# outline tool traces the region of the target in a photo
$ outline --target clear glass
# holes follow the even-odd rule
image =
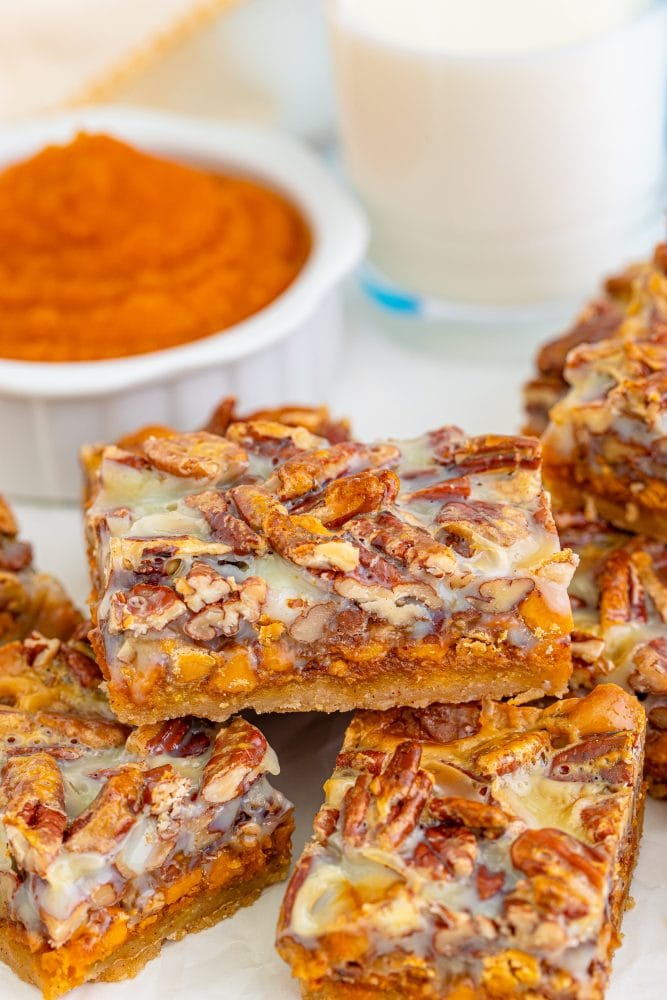
[[[508,325],[590,293],[604,273],[647,251],[661,232],[665,168],[665,127],[667,87],[667,0],[587,0],[585,16],[580,2],[549,0],[414,0],[328,0],[328,17],[335,72],[344,169],[367,209],[372,224],[371,269],[363,279],[374,300],[404,317],[412,314],[437,324],[487,325],[499,316]]]

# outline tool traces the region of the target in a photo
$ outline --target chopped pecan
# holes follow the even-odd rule
[[[153,724],[141,726],[132,731],[127,739],[126,746],[128,751],[141,757],[150,755],[165,754],[178,758],[201,755],[209,749],[211,741],[206,723],[189,717],[184,717]]]
[[[625,784],[632,783],[634,774],[632,753],[634,738],[632,733],[626,732],[591,735],[581,741],[558,752],[552,760],[549,774],[552,779],[563,781],[602,781],[612,784]]]
[[[313,821],[313,833],[315,840],[321,843],[325,843],[334,832],[337,826],[339,815],[339,810],[327,805],[323,805],[318,811]]]
[[[220,635],[229,637],[238,633],[243,621],[253,625],[259,620],[262,608],[267,596],[267,584],[261,577],[248,577],[238,585],[229,577],[230,592],[228,597],[213,604],[207,605],[184,624],[185,633],[197,641],[209,641]]]
[[[572,881],[573,876],[580,876],[594,889],[599,892],[604,885],[605,871],[605,856],[597,849],[584,844],[568,833],[553,828],[545,828],[536,830],[525,830],[513,843],[510,850],[513,866],[531,878],[542,875],[554,877],[562,877],[565,882]]]
[[[510,817],[498,807],[482,802],[456,797],[449,797],[437,798],[433,797],[429,800],[428,811],[439,823],[442,828],[458,828],[463,827],[480,836],[490,839],[497,839],[507,830],[510,824]]]
[[[124,765],[114,774],[110,776],[88,809],[75,819],[67,832],[65,839],[65,846],[70,852],[81,853],[93,851],[103,854],[110,854],[115,850],[134,824],[143,804],[144,774],[137,765]]]
[[[206,605],[213,604],[227,597],[236,587],[235,580],[231,577],[223,577],[207,564],[200,561],[195,561],[185,577],[179,577],[174,579],[174,589],[183,599],[189,610],[197,612],[203,609]]]
[[[236,443],[216,435],[201,431],[166,437],[149,437],[143,443],[143,452],[154,467],[173,476],[219,483],[232,481],[242,475],[248,468],[248,458],[245,450]]]
[[[87,689],[94,689],[98,688],[103,679],[102,672],[93,656],[69,643],[63,643],[60,651],[68,668],[81,686]]]
[[[44,876],[49,866],[60,850],[67,821],[65,810],[63,781],[57,763],[48,753],[37,752],[27,756],[17,756],[7,760],[2,777],[2,817],[11,851],[20,868]]]
[[[424,830],[424,838],[415,849],[412,860],[416,866],[430,869],[436,872],[438,878],[469,878],[473,871],[477,855],[477,844],[475,836],[471,831],[464,828],[452,828],[448,826],[433,826]]]
[[[502,890],[505,880],[505,873],[501,871],[492,871],[482,864],[480,864],[477,869],[475,877],[475,882],[479,898],[483,901],[491,898]]]
[[[637,647],[632,655],[632,662],[634,669],[628,678],[628,682],[633,691],[638,693],[659,694],[667,694],[667,638],[658,637]]]
[[[300,513],[306,511],[330,529],[337,529],[354,517],[373,512],[392,502],[396,497],[401,484],[397,475],[389,470],[384,470],[378,473],[367,471],[332,481],[310,504],[306,504],[299,508]]]
[[[400,458],[400,450],[395,446],[386,444],[369,446],[354,442],[343,442],[326,449],[313,451],[287,460],[270,476],[265,485],[267,490],[283,502],[291,501],[319,490],[328,483],[342,476],[396,464]]]
[[[627,797],[615,795],[613,796],[606,796],[595,803],[581,810],[581,821],[593,844],[600,844],[609,838],[618,836],[621,830],[628,802]]]
[[[183,818],[184,808],[191,798],[192,790],[192,781],[187,777],[179,775],[171,764],[166,764],[144,772],[144,780],[143,801],[148,805],[151,815],[155,816],[158,835],[161,839],[171,839],[178,831],[178,824]]]
[[[275,755],[261,732],[242,718],[237,716],[229,725],[220,729],[216,737],[212,755],[205,767],[201,791],[202,797],[208,802],[221,804],[231,800],[244,793],[261,773],[268,772],[274,774],[279,773]]]
[[[344,770],[349,769],[359,771],[365,771],[372,775],[379,775],[387,761],[388,755],[386,752],[380,750],[364,749],[356,749],[349,751],[341,750],[336,759],[336,769]]]
[[[644,588],[630,553],[624,548],[613,551],[603,563],[598,580],[600,591],[600,621],[603,632],[615,625],[633,621],[645,622],[647,618],[644,592]]]
[[[112,634],[128,630],[137,635],[144,635],[149,631],[161,631],[186,612],[186,606],[171,588],[162,585],[136,584],[127,593],[117,592],[112,594],[109,606],[108,627]]]
[[[228,545],[231,551],[238,555],[255,554],[260,555],[266,550],[266,543],[255,531],[235,514],[231,500],[227,494],[219,491],[210,490],[185,497],[185,503],[200,512],[208,524],[214,539],[223,544]]]
[[[544,758],[551,746],[551,741],[548,733],[540,731],[522,733],[509,737],[501,737],[490,744],[486,744],[481,752],[475,755],[474,761],[476,766],[482,774],[490,777],[510,773]]]

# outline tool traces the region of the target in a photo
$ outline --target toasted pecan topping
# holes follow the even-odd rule
[[[262,770],[268,770],[273,773],[277,773],[277,764],[264,736],[258,729],[238,716],[227,726],[220,729],[216,737],[212,755],[205,767],[201,793],[207,802],[224,803],[241,794]]]
[[[599,575],[600,599],[600,619],[603,632],[614,625],[633,621],[646,621],[646,612],[644,590],[639,574],[630,554],[625,548],[614,552],[605,560]]]
[[[68,851],[79,853],[91,851],[108,854],[114,850],[136,822],[137,816],[141,808],[144,785],[144,774],[138,765],[123,765],[118,772],[109,777],[91,806],[76,818],[68,829],[65,844]]]
[[[367,471],[332,481],[311,503],[299,508],[317,519],[327,528],[338,529],[358,515],[371,513],[394,501],[400,488],[400,479],[391,470],[384,470],[378,473]]]
[[[208,524],[214,539],[229,546],[232,551],[238,555],[261,554],[266,550],[266,542],[242,520],[236,516],[230,499],[226,493],[211,490],[185,497],[185,504],[201,512]]]
[[[43,876],[60,849],[67,822],[65,811],[63,782],[57,763],[50,754],[42,752],[35,752],[28,756],[17,756],[9,759],[2,774],[2,789],[0,795],[0,803],[2,818],[12,853],[18,865],[24,869]]]
[[[130,733],[126,745],[128,751],[139,756],[158,754],[166,754],[176,757],[200,756],[209,749],[211,742],[204,723],[186,717],[138,727]]]
[[[150,437],[143,442],[143,452],[154,467],[162,471],[178,477],[219,483],[234,480],[246,470],[248,462],[245,450],[232,442],[216,435],[201,431],[166,437]]]
[[[134,585],[127,593],[115,592],[111,598],[109,616],[109,627],[112,632],[130,631],[137,635],[143,635],[152,630],[159,632],[184,614],[186,606],[169,586],[142,584]]]
[[[328,449],[313,451],[286,461],[270,476],[266,483],[266,489],[284,503],[310,494],[343,475],[396,464],[400,458],[400,452],[397,447],[390,445],[364,445],[353,442],[343,442]]]

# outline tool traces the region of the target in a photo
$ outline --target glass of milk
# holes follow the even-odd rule
[[[443,313],[469,308],[491,312],[576,299],[592,292],[605,272],[646,251],[663,230],[667,79],[667,0],[327,0],[344,162],[349,177],[366,206],[372,226],[370,291],[399,309],[421,311],[439,302]]]

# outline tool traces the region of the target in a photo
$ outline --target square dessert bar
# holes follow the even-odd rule
[[[83,617],[74,606],[59,582],[50,575],[36,571],[33,566],[32,546],[18,538],[18,527],[12,511],[2,496],[0,496],[0,644],[25,637],[35,628],[49,637],[69,638],[81,623]]]
[[[410,441],[332,443],[302,427],[259,419],[228,424],[224,436],[203,432],[135,436],[130,447],[107,446],[88,465],[90,478],[87,529],[92,577],[93,646],[107,681],[112,707],[122,720],[140,724],[187,713],[221,720],[245,706],[260,711],[338,710],[544,693],[556,695],[565,691],[571,668],[569,645],[571,618],[567,587],[575,566],[572,554],[562,551],[540,477],[540,448],[533,438],[494,436],[469,437],[456,427],[445,427]]]
[[[665,277],[665,321],[657,322],[649,340],[609,340],[593,346],[582,346],[569,354],[566,372],[571,391],[551,410],[551,421],[543,437],[545,481],[552,494],[555,509],[570,511],[584,510],[594,519],[599,516],[622,528],[667,540],[667,281]]]
[[[39,987],[47,1000],[53,1000],[83,982],[133,977],[165,942],[208,927],[256,899],[263,888],[287,876],[293,815],[288,801],[268,783],[267,774],[278,772],[275,755],[258,729],[239,717],[221,726],[186,718],[130,730],[118,723],[87,716],[40,711],[32,713],[2,705],[0,717],[0,958],[23,979]]]
[[[604,993],[636,853],[643,793],[641,781],[645,717],[635,698],[613,685],[601,685],[585,698],[559,701],[544,709],[489,702],[358,714],[351,724],[314,825],[314,838],[306,847],[288,885],[279,922],[277,948],[311,1000],[370,1000],[374,998],[429,1000],[599,1000]]]
[[[568,353],[575,347],[617,337],[635,335],[642,322],[650,317],[655,294],[659,292],[662,275],[667,272],[667,244],[660,244],[656,249],[652,260],[633,265],[606,280],[600,294],[586,305],[573,324],[565,333],[546,343],[536,355],[536,376],[524,386],[523,397],[526,416],[525,433],[540,436],[548,426],[550,409],[569,391],[564,373]]]
[[[639,698],[647,715],[645,771],[649,794],[657,798],[667,798],[667,544],[620,531],[603,521],[588,521],[583,514],[562,513],[556,517],[561,540],[578,554],[580,561],[570,588],[574,622],[572,650],[574,668],[570,686],[573,693],[582,694],[602,682],[614,682]]]

